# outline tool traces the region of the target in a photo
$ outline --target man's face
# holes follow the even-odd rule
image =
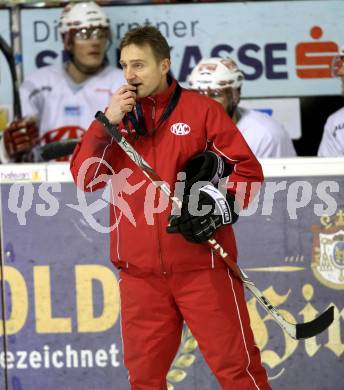
[[[333,67],[333,71],[334,75],[340,77],[344,77],[344,55],[340,55],[340,54],[334,58]]]
[[[73,37],[70,49],[73,54],[74,61],[82,67],[87,71],[97,70],[103,63],[107,47],[108,41],[108,29],[83,29],[76,33]]]
[[[137,90],[136,91],[137,97],[143,98],[141,97],[153,96],[163,91],[167,86],[166,76],[170,67],[170,62],[167,58],[159,62],[155,57],[153,51],[149,45],[138,46],[134,44],[130,44],[130,45],[123,47],[121,51],[120,63],[124,72],[124,76],[129,84],[136,86]]]
[[[341,58],[343,58],[342,60],[341,67],[338,69],[337,74],[340,77],[344,77],[344,56]]]
[[[344,97],[344,55],[337,55],[334,59],[334,60],[332,64],[332,68],[333,76],[342,78],[341,79],[341,93]]]
[[[228,106],[229,108],[231,105],[232,98],[231,97],[231,92],[228,90],[224,90],[219,93],[215,94],[211,94],[210,92],[209,97],[218,102],[223,106],[226,111]]]
[[[240,93],[239,89],[227,88],[226,89],[220,90],[215,93],[210,92],[206,94],[214,100],[218,102],[223,106],[227,113],[228,113],[233,116],[234,111],[236,108],[239,102],[240,98]]]

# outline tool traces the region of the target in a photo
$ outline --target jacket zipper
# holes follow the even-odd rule
[[[158,253],[159,258],[160,262],[161,268],[162,273],[165,274],[167,273],[165,269],[163,260],[161,247],[160,230],[160,224],[159,219],[157,214],[155,214],[154,217],[155,224],[157,233]],[[155,144],[154,139],[155,141],[155,132],[151,135],[152,139],[153,159],[154,164],[153,167],[157,166],[156,165],[156,159]],[[153,105],[151,114],[152,116],[152,120],[155,127],[155,116],[156,112],[155,101],[153,101]]]

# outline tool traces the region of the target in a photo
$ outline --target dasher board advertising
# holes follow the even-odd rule
[[[342,25],[344,10],[342,1],[295,1],[194,4],[143,5],[127,6],[107,6],[103,8],[110,18],[112,31],[112,44],[107,55],[112,64],[118,60],[116,49],[119,41],[129,29],[139,25],[156,25],[166,37],[172,49],[172,72],[183,86],[187,86],[187,77],[201,57],[230,56],[237,62],[245,77],[242,93],[244,98],[257,97],[272,97],[334,95],[340,93],[340,81],[332,76],[331,66],[334,58],[343,42]],[[52,9],[22,9],[21,16],[24,70],[25,75],[39,67],[62,60],[62,45],[58,30],[58,21],[62,8]]]
[[[121,344],[118,274],[109,261],[108,209],[109,205],[103,190],[80,197],[72,182],[19,182],[1,184],[2,248],[3,263],[2,270],[4,291],[1,339],[4,350],[0,352],[0,381],[6,381],[9,389],[31,389],[37,386],[59,390],[129,389]],[[235,226],[239,255],[239,264],[263,293],[290,322],[308,322],[333,304],[335,311],[335,320],[329,328],[318,336],[305,340],[295,340],[286,335],[264,311],[252,295],[247,294],[247,304],[256,341],[273,388],[284,390],[294,389],[337,390],[342,378],[343,339],[344,241],[344,179],[342,175],[307,176],[287,177],[279,176],[268,178],[251,207],[243,213]],[[191,334],[184,328],[179,356],[189,363],[182,367],[172,366],[167,378],[170,388],[177,390],[220,388],[204,361]]]

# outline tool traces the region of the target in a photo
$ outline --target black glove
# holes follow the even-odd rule
[[[217,188],[210,184],[197,189],[196,194],[185,195],[180,216],[171,215],[168,228],[167,233],[180,233],[189,241],[199,243],[206,241],[211,238],[217,229],[224,224],[232,224],[236,222],[238,217],[234,210],[234,196],[228,193],[224,196]]]
[[[223,158],[215,153],[208,150],[192,157],[187,163],[185,169],[186,178],[185,183],[185,192],[187,193],[191,188],[194,184],[200,181],[206,181],[216,186],[217,186],[220,180],[221,179],[230,175],[234,169],[234,165],[225,162]]]

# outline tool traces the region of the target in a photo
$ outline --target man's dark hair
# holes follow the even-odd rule
[[[136,45],[141,47],[146,45],[150,46],[153,52],[155,59],[159,62],[166,58],[170,60],[170,49],[166,39],[156,27],[150,26],[140,26],[131,30],[126,33],[121,41],[119,48],[121,50],[125,47],[132,44]]]

